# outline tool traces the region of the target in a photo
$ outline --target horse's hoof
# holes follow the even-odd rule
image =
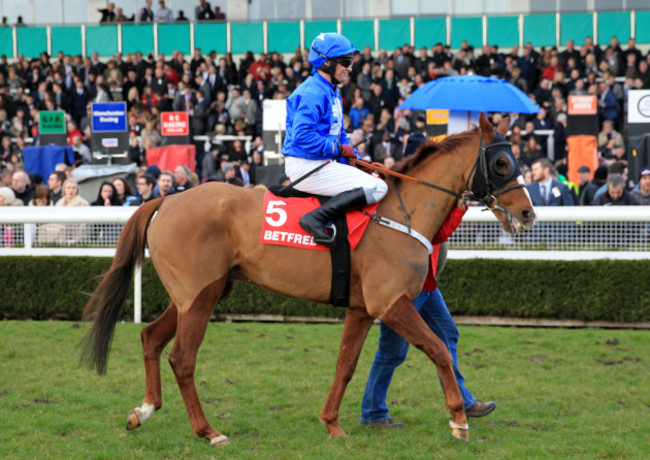
[[[228,438],[224,435],[222,435],[214,438],[210,440],[210,444],[213,446],[219,446],[226,445],[230,443]]]
[[[340,429],[330,433],[329,438],[334,439],[340,438],[344,438],[349,437],[347,433],[341,429]]]
[[[128,430],[132,430],[137,428],[141,426],[143,424],[142,423],[138,414],[136,410],[135,409],[130,412],[130,413],[127,420],[126,429]]]
[[[457,424],[451,419],[449,423],[453,436],[462,441],[467,442],[469,441],[469,428],[468,424],[462,425]]]

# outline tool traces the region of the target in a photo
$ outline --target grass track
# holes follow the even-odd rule
[[[385,431],[360,426],[358,420],[363,388],[377,343],[378,327],[372,328],[355,376],[349,387],[341,409],[341,424],[351,437],[331,441],[317,418],[332,381],[342,325],[258,324],[211,324],[199,355],[196,377],[205,412],[215,427],[230,437],[231,445],[217,450],[193,435],[180,394],[168,364],[162,366],[164,407],[143,426],[132,432],[124,431],[127,413],[141,401],[145,387],[138,325],[118,324],[106,378],[77,367],[77,345],[88,326],[65,322],[0,322],[0,458],[157,458],[161,459],[246,458],[296,459],[387,458],[489,458],[647,458],[650,454],[650,335],[649,331],[534,329],[483,327],[461,327],[460,362],[469,387],[479,399],[495,399],[500,407],[485,419],[470,419],[470,443],[464,444],[450,436],[443,398],[434,368],[419,351],[412,351],[404,365],[397,371],[388,397],[393,418],[406,424],[406,429]]]

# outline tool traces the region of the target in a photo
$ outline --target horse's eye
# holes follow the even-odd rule
[[[501,156],[497,158],[494,164],[495,166],[495,170],[494,172],[498,175],[502,176],[506,176],[510,172],[511,166],[510,160],[505,156]]]

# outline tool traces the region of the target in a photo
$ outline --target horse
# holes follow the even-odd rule
[[[167,309],[141,331],[146,380],[144,400],[128,416],[127,429],[136,429],[162,407],[160,355],[171,339],[176,338],[169,359],[195,434],[215,445],[229,444],[228,438],[210,425],[202,409],[194,379],[197,353],[216,303],[228,295],[236,280],[251,283],[278,294],[327,303],[330,295],[331,266],[328,251],[316,251],[260,244],[263,215],[263,192],[219,183],[208,183],[184,192],[145,203],[130,218],[120,236],[112,265],[88,301],[83,317],[95,321],[84,338],[81,362],[105,374],[112,336],[136,266],[144,263],[147,243],[151,260],[171,300]],[[398,162],[393,169],[400,178],[387,177],[389,191],[376,210],[376,215],[406,223],[407,231],[403,232],[371,223],[351,257],[350,307],[346,311],[334,382],[319,416],[332,437],[347,436],[338,421],[339,408],[347,385],[354,373],[363,344],[374,319],[378,318],[427,355],[436,366],[442,382],[453,435],[466,442],[469,438],[469,431],[462,398],[455,379],[449,352],[416,311],[411,301],[421,291],[428,268],[428,252],[422,240],[412,237],[417,232],[429,242],[464,192],[468,190],[498,217],[506,231],[513,233],[533,226],[535,214],[509,143],[505,141],[507,119],[495,130],[481,113],[478,126],[437,143],[425,141],[414,154]]]

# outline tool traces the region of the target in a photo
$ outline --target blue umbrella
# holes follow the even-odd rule
[[[540,109],[527,95],[515,86],[502,79],[490,78],[477,75],[464,75],[439,78],[427,83],[412,93],[398,108],[415,110],[442,109],[465,111],[536,113]]]

